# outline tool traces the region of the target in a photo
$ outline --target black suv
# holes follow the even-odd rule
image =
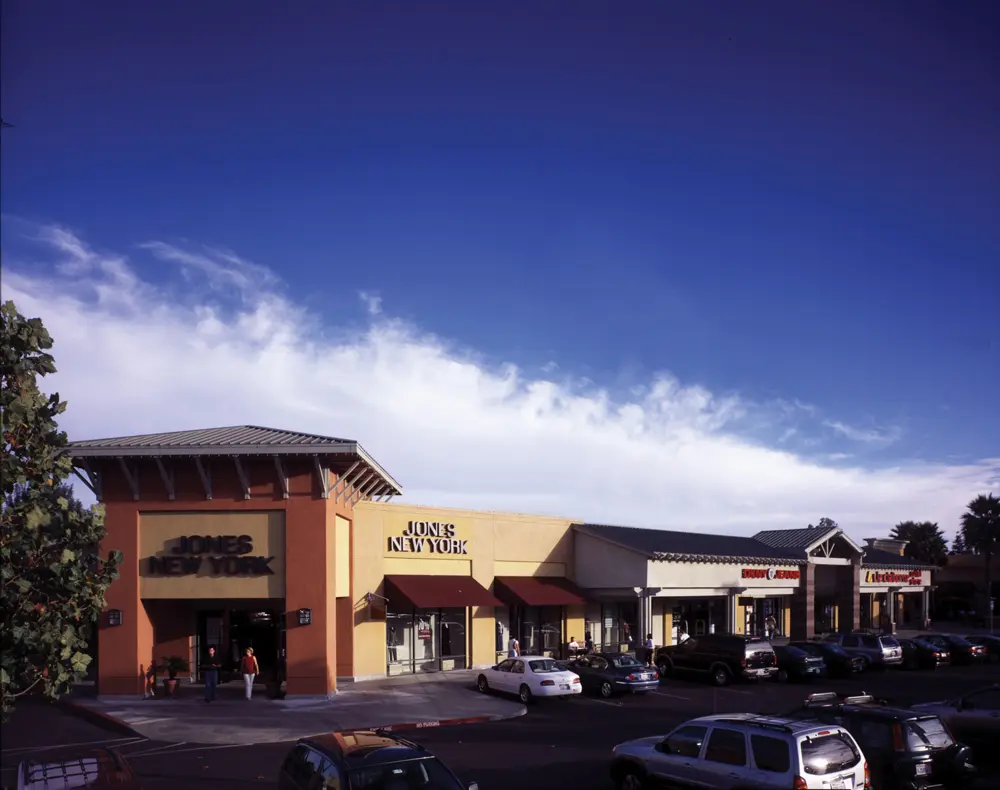
[[[689,638],[681,644],[663,647],[656,651],[654,662],[662,675],[690,673],[706,677],[716,686],[725,686],[735,678],[754,679],[765,679],[775,677],[779,670],[776,655],[769,641],[756,637],[726,634],[711,634]]]
[[[286,757],[279,772],[278,790],[319,790],[323,788],[340,788],[354,790],[413,790],[432,787],[436,790],[479,790],[475,782],[466,788],[441,761],[418,745],[380,730],[338,732],[299,740]]]
[[[840,726],[849,731],[861,748],[868,762],[872,786],[881,790],[929,790],[933,788],[961,789],[977,775],[971,760],[971,748],[957,742],[945,723],[935,715],[905,708],[892,707],[870,695],[841,696],[831,692],[809,695],[803,706],[786,716],[803,720],[817,720],[823,723]]]

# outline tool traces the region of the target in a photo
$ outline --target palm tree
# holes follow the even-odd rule
[[[1000,498],[990,495],[979,495],[968,504],[966,513],[961,515],[961,530],[966,546],[975,553],[984,556],[986,586],[981,613],[985,616],[989,616],[989,604],[992,594],[992,557],[1000,548]]]
[[[943,534],[937,523],[905,521],[896,525],[891,532],[891,537],[898,540],[906,540],[907,544],[904,551],[904,556],[929,565],[940,566],[945,565],[947,553],[947,543]]]

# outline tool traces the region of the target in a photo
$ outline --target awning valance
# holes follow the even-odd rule
[[[493,588],[498,598],[511,605],[530,606],[547,606],[580,605],[587,603],[584,593],[569,580],[559,577],[497,577]]]
[[[385,577],[385,585],[386,595],[392,607],[435,608],[481,606],[499,607],[504,605],[485,588],[469,576],[407,575],[391,575]]]

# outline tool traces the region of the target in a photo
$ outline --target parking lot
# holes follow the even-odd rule
[[[869,692],[897,703],[908,704],[956,696],[1000,679],[1000,667],[996,666],[947,668],[932,672],[873,672],[852,680],[825,680],[810,684],[740,684],[718,689],[701,683],[670,679],[648,695],[607,700],[586,696],[533,703],[527,715],[501,722],[403,732],[436,753],[466,781],[477,781],[482,790],[550,788],[559,787],[610,789],[607,768],[612,745],[627,739],[664,732],[686,719],[715,712],[742,712],[779,713],[800,704],[806,695],[816,691]],[[153,790],[182,787],[233,789],[274,787],[277,771],[289,745],[281,743],[231,746],[203,745],[188,742],[180,729],[174,741],[122,740],[120,735],[108,736],[83,731],[74,723],[73,737],[76,743],[107,738],[131,759],[146,788]],[[35,746],[31,752],[8,749],[6,733],[4,739],[5,783],[10,781],[10,766],[23,756],[53,753]]]

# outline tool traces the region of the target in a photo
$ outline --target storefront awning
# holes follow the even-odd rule
[[[581,590],[568,580],[558,577],[496,577],[494,587],[497,597],[510,605],[531,606],[556,606],[585,604],[586,600]]]
[[[391,575],[385,577],[386,596],[393,607],[436,608],[480,606],[500,607],[504,605],[485,588],[469,576],[405,575]]]

